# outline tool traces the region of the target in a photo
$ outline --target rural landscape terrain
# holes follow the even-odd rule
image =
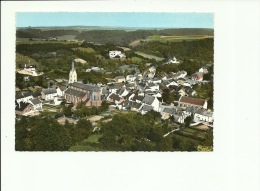
[[[213,87],[214,71],[214,30],[202,28],[136,28],[83,26],[45,27],[16,27],[16,87],[15,110],[16,114],[15,137],[15,151],[213,151],[214,106]]]

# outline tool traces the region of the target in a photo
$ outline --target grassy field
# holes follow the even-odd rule
[[[102,135],[92,135],[90,136],[82,142],[85,143],[100,143],[98,141],[100,137],[101,139]]]
[[[98,139],[103,136],[101,135],[91,135],[80,144],[76,146],[71,146],[69,150],[70,151],[101,151],[100,147],[99,149],[98,146],[98,142],[99,144]],[[97,146],[94,146],[95,145]]]
[[[139,52],[134,52],[137,54],[146,58],[151,59],[155,59],[157,61],[161,61],[165,58],[157,57],[158,56],[148,54],[141,52],[137,51]]]
[[[34,65],[38,66],[36,65],[38,65],[37,61],[30,57],[22,55],[23,54],[16,53],[16,66],[18,67],[19,65],[23,67],[24,67],[26,63],[27,67],[29,64]]]
[[[78,50],[89,53],[96,53],[94,49],[92,48],[87,47],[89,48],[79,47],[77,48],[73,48],[73,50]]]
[[[189,41],[194,40],[204,39],[209,38],[215,38],[212,36],[200,35],[184,36],[165,36],[153,35],[155,36],[151,36],[146,39],[148,41],[152,41],[169,42],[177,42],[185,40]]]
[[[75,44],[79,45],[82,43],[80,42],[76,42],[60,41],[48,41],[42,40],[44,41],[38,40],[34,40],[36,41],[18,41],[16,42],[17,46],[19,44],[50,44],[57,43],[61,44],[59,43],[64,44]]]

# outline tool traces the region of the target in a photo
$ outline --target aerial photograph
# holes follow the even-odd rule
[[[105,152],[109,151],[126,152],[181,152],[212,152],[214,148],[214,22],[214,13],[135,12],[16,12],[15,86],[15,151],[36,151]]]

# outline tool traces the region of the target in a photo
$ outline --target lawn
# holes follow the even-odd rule
[[[135,53],[146,58],[151,59],[155,59],[157,61],[161,61],[165,58],[158,57],[154,55],[147,54],[139,51],[135,52]]]
[[[78,50],[88,53],[96,53],[96,52],[93,48],[87,47],[89,48],[80,47],[76,47],[78,48],[73,48],[73,50]]]

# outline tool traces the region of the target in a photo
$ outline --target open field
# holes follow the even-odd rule
[[[73,48],[73,50],[77,50],[82,51],[88,53],[96,53],[94,49],[92,48],[87,47],[89,48],[80,47],[76,47],[78,48]]]
[[[60,41],[50,41],[40,40],[37,40],[33,41],[16,41],[17,46],[19,44],[52,44],[50,43],[54,44],[52,43],[67,44],[75,44],[79,45],[82,43],[80,42],[76,42]]]
[[[157,57],[158,56],[148,54],[138,51],[139,52],[134,52],[137,54],[146,58],[151,59],[155,59],[157,61],[161,61],[165,58]]]
[[[185,40],[189,41],[193,40],[197,40],[209,38],[214,38],[214,36],[200,35],[184,36],[167,36],[153,35],[155,36],[151,36],[146,39],[146,41],[152,41],[169,42],[177,42]]]

